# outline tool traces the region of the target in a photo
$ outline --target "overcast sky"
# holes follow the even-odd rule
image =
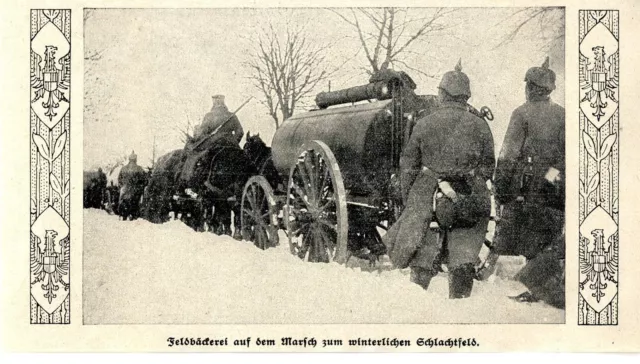
[[[356,53],[360,47],[353,29],[332,12],[324,9],[272,10],[230,9],[103,9],[93,11],[85,25],[85,57],[101,51],[99,59],[85,60],[84,169],[106,166],[134,149],[141,165],[150,165],[154,135],[158,156],[183,146],[177,128],[185,126],[188,119],[197,124],[210,108],[212,95],[224,93],[229,110],[237,109],[249,96],[261,97],[246,79],[248,70],[241,65],[247,58],[252,35],[268,19],[272,19],[278,28],[285,20],[306,27],[311,41],[322,44],[339,39],[329,50],[327,67],[331,69],[346,62],[331,78],[332,90],[366,83],[369,77],[359,69],[367,64],[364,52]],[[525,27],[513,41],[494,50],[507,33],[513,30],[513,8],[471,8],[454,12],[449,21],[454,26],[445,33],[428,39],[413,49],[421,55],[412,55],[406,60],[414,67],[439,76],[453,68],[461,57],[464,72],[470,77],[473,96],[470,101],[477,109],[487,104],[493,111],[495,118],[491,125],[498,153],[512,110],[524,101],[524,74],[529,67],[541,65],[548,52],[551,57],[551,68],[558,74],[557,89],[551,98],[564,105],[564,50],[561,44],[548,51],[541,48],[544,43],[535,24]],[[257,132],[269,143],[275,130],[273,122],[263,106],[254,99],[237,114],[246,131]],[[438,81],[405,69],[418,84],[418,94],[436,94]],[[410,9],[410,13],[419,14],[428,10]],[[327,84],[321,84],[315,93],[326,90]]]

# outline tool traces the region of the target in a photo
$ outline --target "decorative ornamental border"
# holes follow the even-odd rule
[[[70,241],[69,237],[70,211],[70,140],[69,136],[70,124],[71,28],[71,9],[31,9],[30,15],[30,151],[30,324],[70,324]]]
[[[619,237],[618,233],[619,171],[619,90],[618,86],[619,64],[619,10],[579,10],[579,57],[580,99],[579,130],[580,134],[579,165],[580,184],[579,203],[580,238],[579,245],[579,276],[578,325],[618,325],[618,277]]]

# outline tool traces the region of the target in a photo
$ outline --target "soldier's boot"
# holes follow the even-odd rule
[[[411,270],[410,281],[421,286],[425,290],[427,290],[433,277],[437,275],[437,273],[435,270],[427,269],[420,267],[412,267]]]
[[[449,273],[449,298],[452,299],[466,298],[470,297],[472,291],[474,279],[475,271],[474,265],[471,263],[467,263],[453,269]]]

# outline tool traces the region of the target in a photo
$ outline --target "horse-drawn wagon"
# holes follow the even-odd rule
[[[295,115],[284,122],[274,135],[270,154],[262,148],[256,146],[257,141],[249,137],[245,145],[245,152],[254,160],[263,160],[258,163],[261,174],[250,178],[244,188],[241,205],[241,221],[243,238],[252,241],[262,249],[278,244],[278,230],[285,230],[292,254],[312,262],[345,262],[353,255],[373,260],[386,252],[378,228],[386,229],[394,222],[402,208],[398,177],[400,157],[415,122],[421,115],[431,112],[437,105],[436,96],[419,96],[414,93],[415,85],[409,76],[401,72],[388,71],[374,76],[369,84],[338,91],[321,93],[315,98],[318,109]],[[470,107],[470,112],[481,113]]]

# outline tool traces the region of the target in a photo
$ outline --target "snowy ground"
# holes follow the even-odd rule
[[[497,274],[488,282],[476,282],[471,299],[448,300],[447,275],[436,276],[428,293],[409,281],[409,271],[381,268],[371,271],[364,270],[354,261],[347,267],[336,264],[318,264],[304,263],[289,253],[285,237],[281,237],[279,247],[263,251],[256,248],[250,243],[193,231],[178,221],[155,225],[143,220],[124,222],[106,212],[92,209],[84,211],[83,290],[84,324],[219,323],[510,323],[564,323],[564,312],[542,303],[528,304],[517,303],[506,297],[523,291],[523,286],[510,279],[522,265],[521,259],[501,259]]]

